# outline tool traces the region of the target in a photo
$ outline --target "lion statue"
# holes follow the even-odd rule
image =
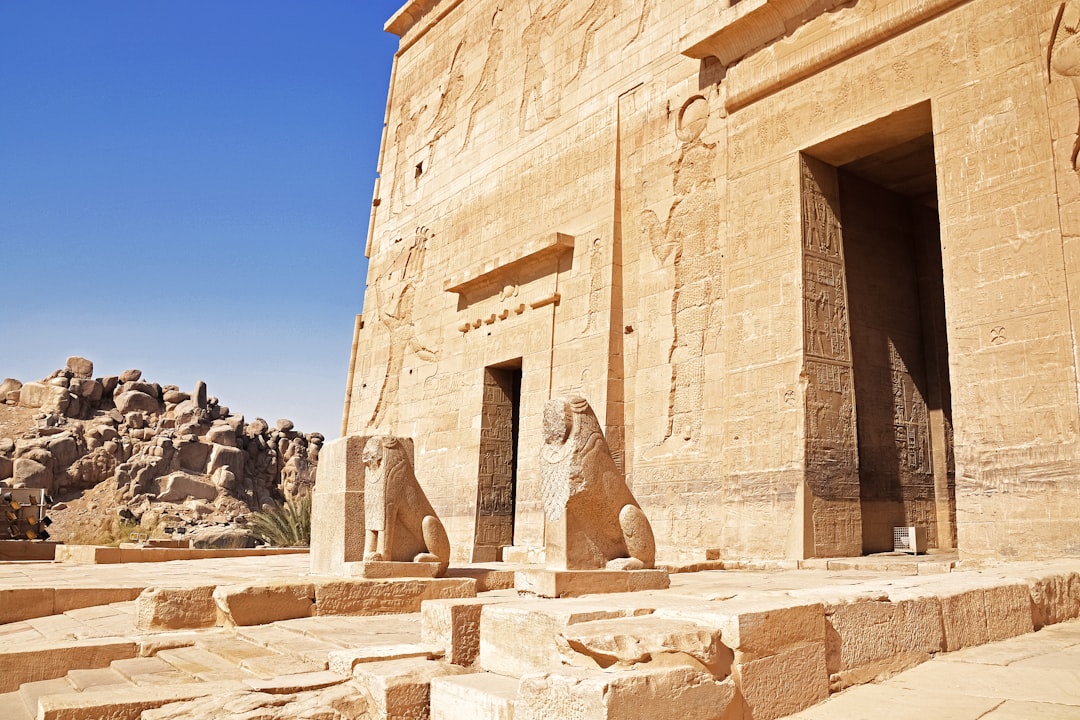
[[[408,453],[403,442],[395,436],[375,436],[367,440],[362,453],[362,461],[365,466],[365,542],[364,561],[439,562],[439,576],[444,575],[449,563],[450,546],[447,534],[415,476]]]
[[[544,509],[547,520],[546,547],[548,563],[568,569],[611,569],[632,570],[653,568],[655,560],[655,542],[650,524],[624,480],[622,473],[614,460],[595,414],[587,401],[580,397],[554,398],[545,404],[543,421],[544,443],[541,449],[541,484]]]

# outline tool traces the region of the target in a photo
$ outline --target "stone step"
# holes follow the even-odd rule
[[[203,648],[191,646],[160,651],[157,656],[177,670],[188,675],[193,679],[209,682],[228,680],[241,680],[252,676],[237,664]]]
[[[84,692],[89,691],[112,690],[120,688],[133,687],[132,683],[123,675],[114,669],[110,668],[86,669],[77,669],[69,671],[66,678],[76,691]]]
[[[193,681],[193,678],[177,669],[159,657],[153,656],[151,657],[141,657],[114,661],[110,667],[135,685],[159,685],[183,683]]]
[[[7,720],[33,720],[33,717],[26,706],[20,693],[18,691],[0,694],[0,718],[4,718]]]
[[[143,711],[171,703],[196,698],[221,695],[244,688],[240,682],[193,682],[178,685],[127,687],[119,692],[74,692],[43,695],[38,700],[36,717],[45,720],[85,720],[91,718],[108,718],[112,720],[138,720]]]
[[[463,675],[473,671],[446,662],[416,658],[406,658],[377,662],[361,663],[353,667],[353,680],[371,701],[368,711],[371,720],[391,720],[395,718],[424,718],[429,716],[431,681],[438,677]]]
[[[65,694],[75,692],[75,687],[64,677],[59,678],[25,683],[21,685],[18,692],[26,708],[34,714],[40,697],[53,694]]]
[[[430,689],[430,720],[458,720],[465,717],[471,720],[512,720],[515,702],[518,693],[519,679],[490,673],[477,673],[469,675],[438,677],[432,679]]]

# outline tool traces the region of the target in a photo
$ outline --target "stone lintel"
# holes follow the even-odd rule
[[[954,7],[963,0],[888,0],[867,6],[859,5],[843,7],[843,0],[743,0],[725,8],[708,7],[697,14],[686,26],[694,28],[678,42],[681,55],[698,59],[715,58],[727,68],[738,65],[738,71],[730,70],[726,78],[727,90],[725,107],[731,113],[757,100],[814,74],[857,53],[891,38]],[[812,24],[812,28],[802,32],[801,26]]]
[[[374,579],[391,578],[434,578],[439,577],[440,564],[431,562],[370,561],[348,562],[344,563],[345,574],[348,576]]]
[[[515,572],[515,588],[520,595],[530,595],[548,598],[575,597],[592,594],[619,593],[668,588],[670,583],[668,571],[660,569],[638,570],[567,570],[535,569]]]
[[[444,290],[461,295],[471,293],[482,288],[501,289],[500,286],[513,279],[517,272],[524,267],[556,258],[565,253],[572,253],[574,249],[574,236],[556,232],[533,240],[515,249],[513,253],[506,253],[489,258],[482,266],[473,268],[463,275],[448,278],[444,284]]]

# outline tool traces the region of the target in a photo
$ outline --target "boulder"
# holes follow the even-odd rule
[[[205,549],[253,548],[258,544],[249,531],[231,526],[214,526],[216,527],[200,528],[188,533],[192,548]]]
[[[0,399],[5,398],[9,393],[19,391],[23,386],[21,382],[13,378],[5,378],[0,384]]]
[[[114,397],[117,409],[124,413],[139,411],[154,413],[161,413],[161,408],[157,399],[143,392],[136,390],[126,391]]]
[[[204,482],[197,478],[184,472],[180,471],[172,473],[158,480],[160,489],[157,496],[158,501],[169,502],[181,502],[189,498],[205,500],[213,500],[218,495],[218,490],[214,485]]]
[[[92,378],[94,366],[92,361],[80,356],[70,356],[66,362],[66,369],[72,373],[77,378]]]
[[[276,429],[281,432],[288,432],[294,429],[294,424],[291,420],[287,419],[278,419],[276,423]]]
[[[6,456],[0,454],[0,480],[6,480],[12,477],[13,473],[13,460]]]
[[[103,395],[103,386],[99,381],[90,379],[82,379],[74,378],[69,385],[69,390],[77,396],[93,403],[98,403]]]
[[[163,398],[166,403],[176,404],[189,399],[189,395],[180,391],[177,389],[171,389],[163,391]]]
[[[207,387],[205,381],[199,380],[196,384],[192,398],[200,409],[207,409]]]
[[[57,471],[65,468],[75,461],[80,457],[81,453],[74,439],[70,433],[65,432],[51,437],[46,447],[55,460]]]
[[[44,488],[50,493],[54,491],[54,480],[51,468],[35,459],[23,456],[15,459],[13,463],[12,486],[17,487]]]
[[[131,369],[123,371],[119,376],[119,382],[131,382],[139,380],[142,375],[142,371],[138,369]]]
[[[192,439],[182,440],[179,444],[177,450],[179,462],[181,469],[196,473],[201,473],[205,470],[212,446],[206,443],[200,442],[191,435]]]
[[[244,478],[244,467],[245,453],[237,448],[216,444],[212,448],[206,470],[206,474],[212,474],[220,468],[225,467],[238,478]]]
[[[236,446],[236,435],[234,430],[226,424],[214,424],[206,434],[206,440],[212,443],[233,447]]]

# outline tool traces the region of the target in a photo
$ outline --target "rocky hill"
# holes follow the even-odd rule
[[[22,383],[9,377],[0,384],[0,487],[41,487],[57,501],[49,513],[51,538],[68,542],[97,542],[120,538],[131,529],[154,534],[184,533],[200,545],[241,545],[253,542],[243,528],[249,513],[306,494],[312,488],[323,434],[298,432],[290,420],[278,420],[274,426],[259,418],[249,422],[209,394],[202,380],[190,392],[146,380],[136,368],[116,375],[95,377],[92,361],[71,356],[64,367],[40,381]]]

